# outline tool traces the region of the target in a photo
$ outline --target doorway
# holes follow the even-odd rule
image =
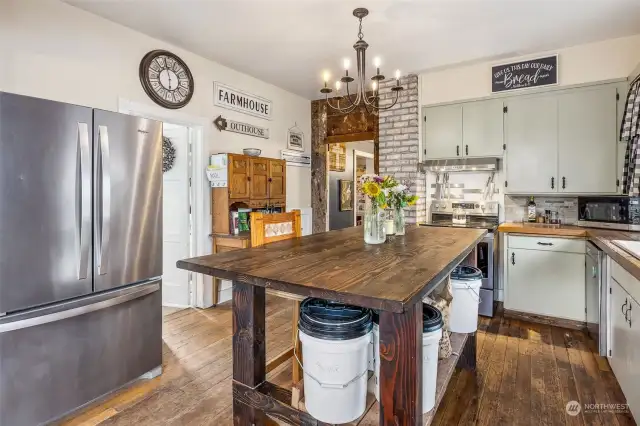
[[[190,135],[192,131],[188,126],[164,122],[163,127],[163,143],[169,145],[175,153],[173,166],[163,173],[163,281],[162,298],[163,306],[178,307],[191,307],[191,276],[190,272],[176,268],[176,261],[190,257],[193,251],[191,245],[192,225],[190,179],[192,164],[192,156]]]
[[[363,224],[362,220],[364,215],[365,201],[365,197],[361,190],[360,179],[361,176],[367,174],[374,174],[374,154],[362,151],[354,150],[353,155],[353,178],[355,191],[354,192],[354,205],[353,214],[354,226],[360,226]]]
[[[375,158],[373,141],[355,142],[328,144],[327,179],[328,194],[327,203],[327,221],[329,230],[334,230],[357,226],[358,203],[357,190],[357,157],[361,158],[359,163],[364,164],[365,170],[369,170],[367,166],[367,161],[370,157],[370,169],[369,173],[373,173]]]

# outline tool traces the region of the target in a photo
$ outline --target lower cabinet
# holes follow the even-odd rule
[[[581,321],[586,321],[585,306],[585,264],[584,241],[555,238],[546,238],[515,236],[508,236],[505,264],[505,309],[546,316]]]
[[[631,412],[636,420],[640,420],[640,305],[626,290],[613,275],[610,282],[611,288],[609,312],[610,344],[611,351],[609,361],[629,405]],[[632,281],[623,276],[624,285],[640,286],[640,282],[634,279]]]

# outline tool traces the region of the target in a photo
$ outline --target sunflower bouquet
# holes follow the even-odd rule
[[[397,181],[391,176],[386,176],[382,177],[377,175],[365,174],[360,178],[361,184],[361,190],[364,195],[367,196],[374,205],[383,209],[388,207],[388,205],[390,190],[397,185]]]

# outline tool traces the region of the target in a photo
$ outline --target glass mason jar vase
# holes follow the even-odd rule
[[[405,212],[403,208],[398,206],[395,210],[394,218],[395,222],[395,235],[405,235]]]
[[[371,201],[368,196],[366,197],[364,215],[364,239],[366,244],[379,244],[384,243],[386,239],[385,224],[384,210],[376,204]]]

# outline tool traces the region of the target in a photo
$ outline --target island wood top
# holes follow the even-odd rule
[[[407,226],[406,236],[391,237],[385,244],[369,245],[364,243],[362,227],[352,227],[269,244],[259,247],[216,254],[178,261],[177,267],[195,272],[305,296],[317,297],[365,307],[401,313],[434,289],[471,251],[488,231],[479,229],[469,229]]]

